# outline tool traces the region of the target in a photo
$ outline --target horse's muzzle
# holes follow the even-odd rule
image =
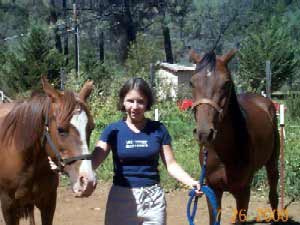
[[[87,197],[91,195],[95,189],[97,184],[97,181],[95,180],[88,180],[85,176],[84,178],[83,176],[79,178],[78,182],[75,183],[72,188],[73,188],[73,192],[75,193],[75,197]]]
[[[211,129],[203,130],[194,129],[194,134],[195,138],[199,141],[199,143],[206,145],[208,145],[212,144],[212,143],[215,139],[216,138],[217,130],[216,130],[212,128]]]

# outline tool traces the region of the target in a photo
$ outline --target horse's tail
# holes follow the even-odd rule
[[[30,222],[32,220],[34,220],[34,206],[33,204],[29,204],[24,206],[23,206],[19,208],[18,207],[17,213],[17,217],[20,218],[26,218],[24,219],[30,218]]]
[[[280,151],[280,136],[278,128],[278,120],[277,118],[275,106],[272,104],[273,105],[273,109],[272,118],[274,134],[274,147],[273,151],[274,151],[273,153],[275,157],[276,161],[277,160],[279,159]]]
[[[280,135],[278,130],[277,121],[277,117],[276,119],[276,123],[274,129],[274,136],[275,138],[274,143],[275,141],[274,145],[275,157],[277,161],[279,159],[280,151]]]
[[[272,107],[270,108],[269,109],[270,114],[272,125],[273,123],[274,139],[274,143],[273,152],[271,157],[273,158],[271,159],[277,160],[279,159],[280,149],[280,137],[278,127],[278,121],[276,111],[276,109],[272,101],[269,102],[271,102],[270,106]]]

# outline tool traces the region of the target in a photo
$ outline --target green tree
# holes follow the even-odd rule
[[[273,17],[269,23],[267,23],[255,32],[250,33],[246,39],[242,42],[242,46],[239,53],[240,67],[238,75],[239,82],[243,90],[261,92],[259,91],[265,90],[265,66],[266,60],[271,60],[272,80],[272,91],[278,90],[288,79],[292,78],[298,68],[299,62],[295,57],[297,49],[296,49],[293,41],[290,36],[285,24],[281,22],[283,20]]]
[[[138,76],[142,77],[147,80],[149,79],[150,69],[150,63],[154,64],[158,61],[162,61],[164,58],[164,53],[162,41],[162,40],[157,39],[157,40],[150,39],[152,38],[148,36],[144,36],[144,35],[140,33],[137,35],[137,39],[135,43],[132,43],[129,50],[129,54],[128,58],[126,62],[126,67],[128,76]]]
[[[15,92],[20,92],[41,86],[39,81],[42,74],[47,74],[50,79],[55,79],[58,77],[58,73],[60,65],[63,61],[62,59],[62,55],[58,53],[52,45],[48,33],[40,26],[36,25],[31,28],[28,36],[21,42],[19,48],[13,52],[11,51],[6,54],[6,61],[2,68],[1,72],[5,80],[4,82],[9,88]]]

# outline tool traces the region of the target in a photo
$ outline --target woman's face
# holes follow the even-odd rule
[[[133,122],[139,122],[143,121],[145,112],[147,107],[148,101],[146,97],[138,91],[133,89],[128,92],[124,98],[124,102],[123,102],[128,119],[129,119]]]

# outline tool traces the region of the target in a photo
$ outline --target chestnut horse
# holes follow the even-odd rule
[[[200,145],[207,149],[208,153],[207,164],[206,182],[215,192],[218,204],[221,208],[221,199],[224,191],[230,192],[234,197],[236,201],[237,213],[236,222],[244,222],[239,220],[239,214],[247,214],[250,195],[250,187],[255,172],[262,167],[266,167],[269,186],[270,186],[269,199],[272,209],[277,213],[278,199],[277,189],[278,177],[279,133],[278,135],[276,112],[272,103],[268,98],[255,94],[243,94],[237,95],[235,91],[235,87],[227,65],[237,50],[233,50],[222,56],[216,56],[214,52],[206,53],[203,57],[196,54],[194,50],[190,50],[190,59],[196,63],[196,70],[190,81],[194,101],[193,106],[194,114],[196,122],[196,127],[194,133]],[[209,203],[210,225],[213,221],[211,207]],[[201,150],[199,156],[200,163],[203,164],[203,155]]]
[[[33,212],[35,206],[40,210],[42,225],[52,225],[53,218],[56,205],[57,188],[59,179],[58,174],[50,169],[48,157],[50,157],[61,166],[59,167],[69,175],[73,191],[78,196],[87,196],[91,194],[94,189],[96,182],[95,174],[92,170],[91,161],[87,159],[89,137],[94,126],[93,120],[86,103],[88,97],[93,89],[93,85],[91,81],[86,82],[79,94],[68,91],[61,92],[54,89],[45,78],[42,78],[43,89],[45,93],[33,94],[31,98],[22,102],[0,104],[0,196],[2,211],[6,225],[18,225],[21,217],[29,218],[30,225],[35,225]]]

